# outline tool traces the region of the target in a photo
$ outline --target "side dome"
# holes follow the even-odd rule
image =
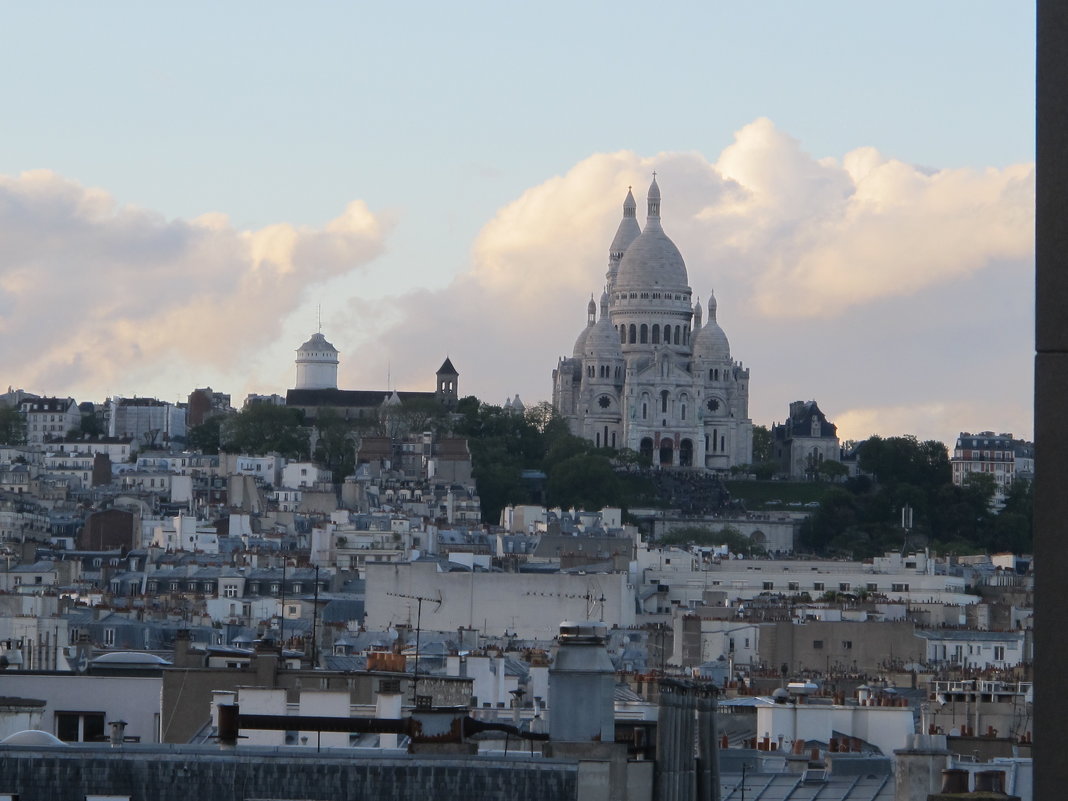
[[[660,220],[660,191],[654,179],[648,194],[648,213],[646,226],[627,248],[620,262],[616,277],[616,286],[622,289],[667,289],[673,291],[688,291],[688,278],[684,260],[676,245],[663,231]]]
[[[595,324],[596,316],[596,306],[592,296],[591,297],[587,309],[588,318],[586,327],[579,334],[575,342],[573,350],[573,358],[580,359],[584,356],[587,337]]]
[[[716,320],[717,304],[714,293],[710,293],[708,301],[708,321],[696,333],[693,339],[693,356],[695,360],[712,360],[729,361],[731,357],[729,342],[725,333]]]
[[[584,355],[588,358],[592,358],[600,361],[615,359],[622,361],[624,357],[619,334],[612,323],[608,311],[609,300],[607,294],[603,294],[601,300],[601,315],[593,327],[587,329],[588,333],[585,343]]]

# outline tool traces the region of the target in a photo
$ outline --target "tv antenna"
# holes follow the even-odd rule
[[[600,605],[601,611],[600,622],[604,622],[604,613],[606,598],[602,591],[599,596],[594,594],[593,589],[587,589],[586,593],[568,593],[536,592],[528,591],[524,593],[526,596],[535,597],[548,597],[570,599],[583,599],[586,603],[586,621],[589,622],[592,612],[597,605]]]
[[[415,705],[419,706],[419,697],[417,692],[419,677],[419,667],[421,636],[421,614],[423,602],[433,603],[436,605],[434,610],[435,614],[440,608],[442,601],[440,591],[436,597],[430,597],[389,591],[386,595],[416,601],[417,605],[416,646],[414,673],[412,685],[412,700]]]

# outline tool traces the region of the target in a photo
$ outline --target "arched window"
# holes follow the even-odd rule
[[[614,448],[616,447],[616,432],[613,431],[611,435],[611,447]]]
[[[642,457],[649,460],[651,463],[654,445],[652,438],[647,437],[640,440],[639,452]]]
[[[637,340],[636,339],[636,326],[632,323],[629,328],[629,344],[635,344]]]
[[[680,326],[674,326],[674,344],[679,345],[681,339],[680,334],[681,330]]]
[[[666,389],[661,392],[661,412],[666,413],[668,409],[668,403],[669,393]]]
[[[652,325],[652,344],[660,344],[660,325]]]
[[[646,324],[642,324],[640,328],[640,344],[648,344],[648,327]]]
[[[620,344],[626,344],[627,337],[626,334],[626,328],[623,324],[619,326]]]
[[[599,448],[601,447],[601,436],[599,432],[596,435],[596,447]]]
[[[642,404],[642,419],[644,420],[648,418],[648,405],[645,401]]]
[[[718,452],[718,434],[717,429],[713,429],[712,434],[712,452],[714,453]]]
[[[681,404],[680,416],[681,420],[685,421],[687,413],[687,407],[685,403]]]
[[[709,370],[709,377],[708,375],[709,380],[713,380],[713,377],[714,371],[711,367]]]

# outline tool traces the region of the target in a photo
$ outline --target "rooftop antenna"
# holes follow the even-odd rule
[[[414,673],[412,685],[412,692],[413,702],[416,706],[420,706],[420,700],[418,695],[419,667],[421,636],[421,613],[423,601],[436,604],[435,613],[439,610],[442,603],[440,591],[437,597],[431,597],[394,592],[385,593],[390,596],[417,601],[416,647]],[[409,617],[410,615],[410,604],[409,606]]]

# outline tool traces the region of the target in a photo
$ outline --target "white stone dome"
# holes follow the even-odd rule
[[[697,331],[692,339],[693,347],[693,356],[695,360],[706,360],[729,361],[731,357],[729,342],[725,333],[716,320],[717,305],[714,294],[710,294],[708,302],[708,312],[709,318],[706,324]]]
[[[649,210],[645,229],[627,248],[621,260],[616,276],[616,286],[621,289],[688,291],[688,278],[684,259],[674,242],[664,233],[660,221],[660,193],[654,177],[648,193],[648,204]]]
[[[588,321],[586,326],[579,334],[575,342],[573,350],[573,357],[578,359],[584,356],[587,337],[595,324],[596,310],[596,306],[592,296],[591,297],[588,306]]]
[[[587,329],[588,333],[586,338],[584,353],[587,358],[602,361],[613,359],[623,360],[623,353],[619,334],[612,323],[608,311],[608,296],[604,293],[601,300],[601,313],[600,317],[592,328]]]

